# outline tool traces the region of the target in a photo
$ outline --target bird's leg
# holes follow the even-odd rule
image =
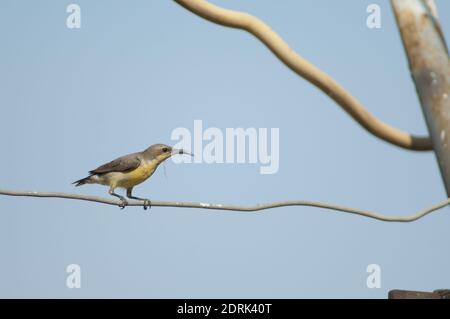
[[[127,200],[122,196],[114,192],[114,188],[110,188],[109,193],[111,195],[116,197],[120,199],[122,203],[119,205],[120,209],[124,209],[128,204]]]
[[[132,195],[132,192],[133,188],[128,188],[127,191],[127,197],[131,199],[141,200],[144,201],[144,207],[143,205],[144,210],[147,210],[147,208],[151,208],[151,200],[144,198],[136,197]]]

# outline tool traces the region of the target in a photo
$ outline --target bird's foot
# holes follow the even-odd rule
[[[151,200],[147,199],[143,199],[144,203],[143,206],[144,210],[148,210],[146,209],[151,208]]]
[[[121,210],[125,208],[128,204],[128,202],[124,197],[120,197],[121,203],[120,202],[119,206]]]

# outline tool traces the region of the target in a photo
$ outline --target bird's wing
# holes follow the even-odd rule
[[[131,171],[135,169],[139,166],[141,162],[140,158],[139,153],[135,153],[127,155],[118,158],[95,169],[88,172],[93,175],[96,174],[103,174],[111,172],[124,172]]]

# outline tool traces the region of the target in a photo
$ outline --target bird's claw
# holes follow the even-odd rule
[[[119,208],[122,210],[128,205],[128,201],[124,198],[120,198],[121,202],[119,205]]]
[[[144,203],[143,206],[144,210],[148,210],[146,209],[151,208],[151,200],[147,199],[144,199]]]

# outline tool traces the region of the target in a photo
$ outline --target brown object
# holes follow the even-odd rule
[[[388,295],[388,299],[450,299],[450,290],[446,289],[442,289],[440,290],[436,290],[433,292],[412,291],[404,290],[393,290],[389,291]]]

